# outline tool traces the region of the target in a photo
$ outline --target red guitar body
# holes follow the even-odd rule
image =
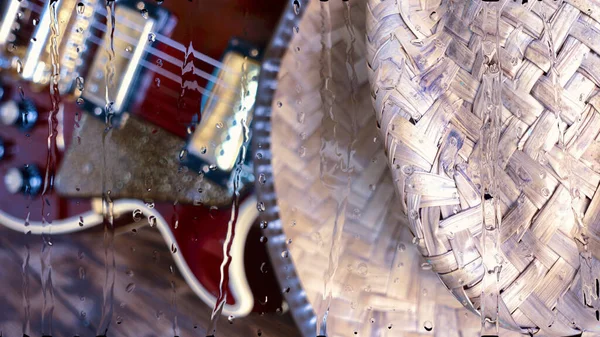
[[[51,95],[48,85],[35,85],[9,69],[0,70],[0,81],[3,89],[2,102],[27,100],[33,103],[39,113],[39,119],[31,129],[25,130],[12,126],[0,125],[0,140],[4,142],[5,153],[0,162],[0,177],[6,177],[12,168],[22,168],[27,165],[39,167],[48,189],[32,196],[11,191],[6,182],[0,181],[0,223],[13,229],[36,234],[48,233],[52,235],[86,229],[105,223],[101,212],[91,199],[68,196],[52,188],[53,177],[62,166],[68,150],[77,140],[76,131],[82,116],[91,113],[78,103],[74,94],[64,93],[60,94],[60,135],[51,154],[48,149],[50,131],[56,133],[56,121],[48,116],[58,117],[56,101]],[[164,237],[180,270],[190,285],[209,305],[213,305],[219,294],[220,268],[224,258],[223,249],[232,215],[232,202],[227,206],[211,207],[210,201],[201,206],[169,200],[156,201],[151,209],[139,197],[121,200],[118,196],[113,199],[116,230],[132,223],[135,217],[132,213],[140,209],[143,217],[139,224],[152,222]],[[238,37],[260,48],[266,47],[284,6],[284,1],[258,0],[183,1],[165,0],[153,4],[169,13],[170,26],[162,33],[190,50],[194,50],[219,61],[233,37]],[[264,273],[269,267],[269,259],[258,228],[256,202],[249,191],[241,197],[234,227],[236,236],[231,253],[228,294],[223,314],[244,315],[251,311],[274,311],[282,306],[282,297],[273,273]],[[132,99],[126,113],[153,125],[162,132],[130,136],[137,137],[147,136],[150,143],[160,143],[162,134],[167,133],[185,139],[189,136],[188,126],[194,117],[202,117],[200,110],[202,94],[188,90],[182,95],[182,84],[143,68],[136,76],[145,78]],[[196,81],[200,87],[207,88],[207,79],[182,73],[182,68],[149,53],[142,58],[149,64],[159,64],[163,71],[178,75],[184,80]],[[189,55],[172,44],[156,43],[154,48],[185,64],[189,64]],[[214,66],[192,57],[193,67],[212,74]],[[1,46],[5,59],[10,59],[10,47]],[[49,6],[50,1],[29,1],[41,7]],[[54,156],[55,164],[48,164],[49,155]],[[28,20],[41,20],[33,13]],[[82,218],[74,228],[72,220]]]

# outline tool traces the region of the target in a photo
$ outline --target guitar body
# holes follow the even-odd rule
[[[234,168],[213,171],[211,161],[202,155],[205,148],[219,146],[221,138],[202,135],[198,128],[205,118],[232,115],[221,107],[219,83],[238,85],[217,69],[227,69],[228,53],[260,67],[260,50],[266,47],[284,6],[284,2],[238,0],[216,1],[158,1],[144,5],[129,1],[106,2],[88,0],[83,10],[78,3],[62,0],[53,18],[50,1],[28,1],[9,0],[0,6],[0,82],[2,95],[0,109],[0,139],[4,153],[0,159],[0,224],[23,233],[58,235],[105,225],[120,233],[144,225],[155,226],[165,240],[181,273],[198,296],[212,307],[220,293],[221,265],[224,260],[224,243],[232,233],[226,302],[222,313],[229,315],[244,315],[252,311],[274,311],[282,306],[282,297],[273,273],[265,273],[270,263],[257,224],[258,213],[250,179],[233,188]],[[44,69],[51,69],[45,56],[55,46],[60,60],[74,48],[78,51],[73,62],[50,64],[63,70],[45,77]],[[226,127],[240,121],[235,116],[218,122]],[[52,31],[57,25],[63,38],[59,42],[53,41]],[[111,10],[115,13],[113,41],[110,36]],[[99,83],[106,83],[106,87],[94,95]],[[231,156],[237,163],[244,150]],[[42,35],[43,24],[48,25],[50,33]],[[195,145],[196,136],[207,144]],[[132,33],[126,27],[143,27]],[[105,106],[97,97],[108,97]],[[240,193],[237,203],[232,188]],[[35,52],[37,43],[41,45],[39,56]],[[78,41],[74,32],[85,34]]]

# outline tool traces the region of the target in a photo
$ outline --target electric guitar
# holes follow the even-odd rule
[[[127,0],[7,0],[0,3],[0,187],[0,224],[17,231],[43,235],[56,235],[84,230],[103,224],[113,226],[116,233],[136,230],[137,226],[147,225],[157,227],[170,249],[178,268],[192,289],[209,305],[214,305],[220,290],[220,268],[224,258],[224,245],[231,248],[227,294],[223,314],[241,316],[253,311],[274,311],[282,305],[282,297],[272,273],[265,274],[269,261],[256,220],[260,208],[252,194],[251,152],[246,148],[261,65],[260,59],[285,5],[283,1],[255,0],[184,1],[166,0],[131,1]]]

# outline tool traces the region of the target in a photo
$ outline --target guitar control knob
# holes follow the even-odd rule
[[[4,177],[4,183],[7,191],[12,194],[22,193],[28,195],[35,195],[39,193],[42,187],[42,182],[43,182],[41,174],[38,168],[32,165],[27,165],[22,168],[12,168],[7,171]]]
[[[30,100],[24,100],[17,102],[13,100],[9,100],[0,104],[0,122],[5,125],[11,126],[15,126],[25,131],[30,130],[36,123],[39,116],[35,106]]]

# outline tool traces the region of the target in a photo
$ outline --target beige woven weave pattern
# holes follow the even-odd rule
[[[499,38],[500,50],[497,56],[502,71],[501,96],[501,121],[496,178],[499,186],[498,196],[502,220],[500,226],[499,316],[502,324],[514,330],[552,336],[597,335],[600,330],[599,314],[600,240],[600,94],[600,2],[587,0],[545,1],[526,2],[500,1]],[[466,307],[475,312],[479,310],[485,269],[479,243],[482,229],[479,163],[482,121],[478,103],[482,98],[482,76],[486,70],[479,27],[497,18],[483,17],[481,9],[492,4],[478,1],[412,0],[369,0],[366,12],[368,62],[372,99],[396,187],[401,196],[397,206],[408,214],[411,230],[419,238],[419,249],[445,284]]]

